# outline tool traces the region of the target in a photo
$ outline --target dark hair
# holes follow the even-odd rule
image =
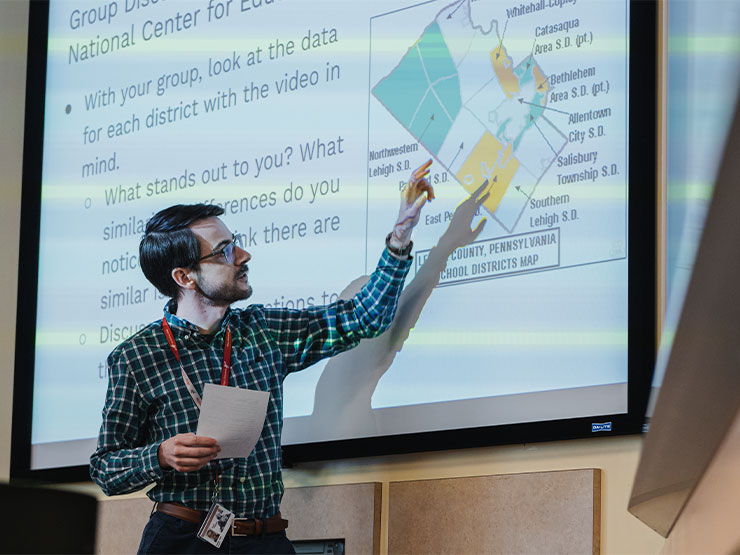
[[[173,298],[178,298],[181,291],[171,275],[173,269],[179,267],[194,267],[201,255],[199,243],[195,235],[189,227],[192,223],[203,219],[222,215],[224,211],[219,205],[195,204],[193,205],[175,205],[160,211],[149,220],[139,247],[140,265],[145,276],[163,295]]]

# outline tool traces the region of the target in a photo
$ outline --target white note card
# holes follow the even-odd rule
[[[266,392],[218,385],[207,383],[204,387],[201,410],[196,435],[216,438],[221,448],[217,458],[241,458],[249,456],[259,438],[263,428],[270,394]]]

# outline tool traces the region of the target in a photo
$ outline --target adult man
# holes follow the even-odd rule
[[[147,495],[157,503],[142,538],[139,552],[180,553],[219,552],[216,548],[196,538],[196,533],[208,510],[217,502],[238,517],[220,549],[232,552],[289,553],[294,551],[284,532],[288,522],[280,518],[279,505],[283,490],[281,475],[282,383],[287,374],[357,345],[362,338],[377,336],[390,325],[409,265],[410,236],[425,201],[433,199],[433,190],[426,178],[431,160],[413,172],[409,183],[402,192],[398,221],[386,239],[387,246],[369,283],[351,300],[298,311],[252,305],[244,310],[231,310],[231,303],[251,296],[247,264],[251,258],[219,218],[224,211],[213,205],[174,206],[157,213],[148,223],[140,248],[140,263],[145,275],[162,293],[172,298],[165,309],[165,318],[146,327],[116,348],[108,358],[110,380],[97,449],[91,458],[91,476],[108,495],[126,493],[157,482]],[[270,397],[263,431],[249,458],[215,460],[220,449],[215,439],[193,435],[198,419],[199,394],[205,383],[217,382],[225,375],[230,386],[269,391]]]

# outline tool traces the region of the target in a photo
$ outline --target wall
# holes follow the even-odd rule
[[[285,472],[286,487],[374,481],[382,481],[384,498],[383,515],[387,515],[387,495],[389,481],[581,468],[603,468],[602,549],[605,554],[658,553],[665,540],[627,513],[626,508],[642,440],[636,437],[594,439],[387,457],[361,459],[305,465]],[[27,0],[0,0],[0,158],[0,259],[4,262],[0,267],[0,343],[0,480],[6,480],[9,475],[15,318],[21,178],[27,15]],[[92,484],[76,484],[73,489],[99,493]],[[382,525],[381,546],[387,546],[387,522],[384,518]],[[440,506],[440,515],[448,508]]]
[[[318,463],[303,466],[285,472],[285,487],[353,482],[378,481],[383,482],[383,505],[381,529],[381,546],[387,546],[388,481],[497,474],[582,468],[603,468],[602,497],[602,552],[607,554],[658,553],[665,540],[628,514],[626,508],[639,456],[641,439],[632,437],[592,439],[486,448]],[[440,507],[440,517],[452,508]]]
[[[0,393],[0,481],[9,476],[15,332],[15,322],[19,241],[22,150],[25,97],[25,82],[28,6],[27,0],[0,1],[0,238],[0,308]]]
[[[740,513],[740,475],[737,471],[740,464],[740,414],[738,414],[721,444],[682,510],[661,552],[666,555],[675,555],[687,553],[740,553],[740,530],[737,525],[738,517]]]
[[[382,482],[381,553],[387,553],[388,484],[392,481],[413,480],[584,468],[599,468],[603,470],[602,487],[602,553],[609,555],[624,554],[657,554],[666,541],[626,511],[639,456],[641,439],[635,436],[613,438],[602,438],[452,451],[310,463],[284,471],[285,487],[371,482]],[[69,489],[82,491],[105,498],[96,486],[89,484],[70,484]],[[455,508],[440,506],[440,517]],[[137,497],[144,494],[138,493],[130,496]]]

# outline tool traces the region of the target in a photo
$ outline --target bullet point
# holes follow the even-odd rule
[[[86,342],[86,334],[82,333],[84,334],[81,334],[79,339],[80,345],[84,345]]]
[[[91,206],[91,197],[90,199],[89,197],[85,199],[84,204],[86,209],[89,209]]]
[[[68,114],[70,113],[72,108],[70,104],[68,104],[65,109],[66,114]]]

